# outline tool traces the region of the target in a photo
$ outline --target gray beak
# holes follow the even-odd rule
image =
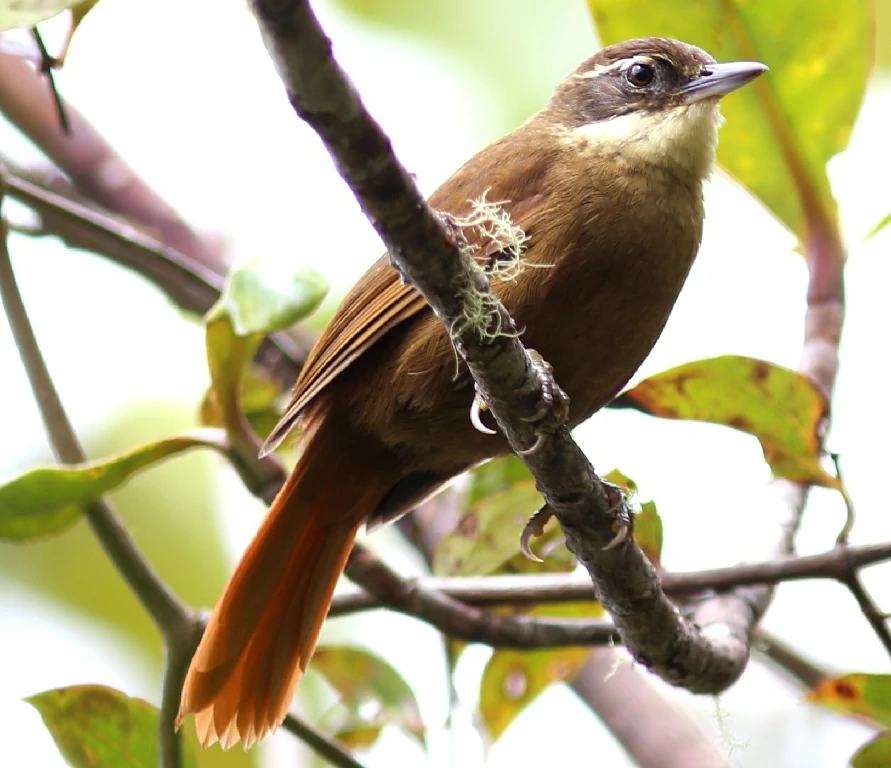
[[[768,70],[767,66],[762,63],[745,61],[713,64],[705,66],[700,75],[680,88],[680,92],[687,103],[692,103],[711,98],[720,98],[743,86]]]

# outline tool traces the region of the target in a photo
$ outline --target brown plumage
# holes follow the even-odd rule
[[[718,65],[703,51],[674,41],[650,38],[608,47],[581,65],[559,88],[543,112],[472,158],[430,198],[432,207],[466,218],[474,200],[498,201],[527,238],[521,257],[525,269],[511,280],[492,274],[493,288],[523,330],[522,341],[552,364],[555,378],[571,399],[570,425],[578,424],[608,402],[631,377],[659,337],[698,250],[703,223],[702,182],[713,162],[719,118],[718,98],[764,71],[760,65]],[[299,423],[301,457],[237,568],[214,611],[185,681],[179,718],[194,712],[201,743],[251,744],[282,723],[299,678],[312,655],[333,591],[360,525],[391,522],[465,469],[508,450],[503,437],[476,432],[468,416],[475,391],[465,367],[458,368],[448,334],[420,296],[400,279],[384,256],[360,279],[314,347],[296,383],[290,407],[268,443],[274,447]],[[464,232],[483,266],[511,257],[471,226]]]

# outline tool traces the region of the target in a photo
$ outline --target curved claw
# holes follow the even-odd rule
[[[476,430],[483,434],[491,435],[495,435],[496,431],[488,427],[482,422],[481,413],[487,406],[478,394],[475,396],[470,409],[470,419],[473,426]]]
[[[553,515],[553,513],[549,506],[543,505],[535,514],[530,517],[521,534],[520,541],[520,548],[522,553],[529,559],[535,562],[544,562],[540,557],[533,552],[530,546],[530,541],[532,537],[539,537],[543,535],[545,526]]]
[[[633,529],[633,525],[629,524],[622,524],[619,530],[611,541],[603,547],[603,551],[611,550],[619,546],[629,540],[632,535]]]
[[[530,456],[537,452],[543,444],[545,440],[545,435],[541,433],[537,435],[535,443],[530,448],[526,449],[517,450],[517,454],[520,456]]]

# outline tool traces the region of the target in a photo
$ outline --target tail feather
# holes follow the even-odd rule
[[[194,712],[200,742],[206,747],[217,741],[226,749],[241,740],[246,748],[278,726],[283,721],[297,685],[315,648],[338,579],[344,568],[359,527],[382,497],[387,488],[373,472],[365,472],[342,453],[342,440],[332,444],[322,429],[312,436],[300,461],[272,505],[255,538],[249,546],[213,612],[187,674],[177,722]]]

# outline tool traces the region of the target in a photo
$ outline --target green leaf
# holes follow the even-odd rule
[[[533,481],[532,475],[521,459],[513,454],[491,460],[469,473],[470,482],[465,495],[466,505],[469,507],[499,491],[507,488],[516,483]]]
[[[891,223],[891,211],[883,218],[876,225],[867,235],[864,239],[866,240],[870,239],[878,234]]]
[[[723,110],[728,122],[722,130],[718,154],[720,164],[760,199],[786,225],[804,241],[810,227],[818,222],[835,230],[836,208],[826,172],[826,162],[846,147],[863,99],[873,55],[873,9],[870,0],[784,0],[776,2],[677,0],[587,0],[604,44],[646,35],[673,37],[703,47],[720,61],[759,59],[771,68],[761,79],[724,99]]]
[[[25,701],[37,709],[64,759],[75,768],[105,768],[111,766],[131,768],[156,768],[159,764],[158,727],[159,709],[140,699],[129,697],[114,689],[97,685],[80,685],[47,691],[28,697]],[[183,751],[183,765],[187,768],[198,766],[195,755],[197,745],[193,738],[186,738]]]
[[[78,19],[82,18],[91,7],[96,4],[96,0],[0,0],[0,32],[31,27],[71,9],[77,15]]]
[[[811,381],[797,372],[760,360],[737,356],[724,356],[686,364],[652,376],[619,396],[609,407],[632,408],[662,418],[694,420],[724,425],[753,435],[760,441],[766,459],[776,477],[840,489],[840,482],[820,466],[822,447],[820,434],[829,411],[826,399]]]
[[[287,328],[309,315],[317,308],[328,292],[328,284],[318,272],[309,268],[293,270],[282,267],[277,262],[256,260],[247,262],[230,273],[221,298],[221,304],[231,321],[236,335],[266,334]]]
[[[253,431],[259,435],[268,435],[279,421],[280,415],[278,404],[284,392],[280,382],[259,366],[249,366],[242,377],[239,396],[241,407]],[[199,419],[203,426],[224,428],[223,414],[215,392],[211,387],[206,393],[200,408]]]
[[[339,694],[345,712],[335,730],[336,736],[351,746],[372,746],[384,726],[393,724],[415,738],[426,748],[426,733],[414,693],[398,672],[382,658],[365,650],[353,647],[328,645],[316,650],[311,662],[311,668],[322,675]]]
[[[834,711],[864,719],[871,723],[880,725],[886,728],[891,727],[891,674],[852,673],[840,677],[826,679],[805,695],[805,700],[828,708]]]
[[[660,562],[663,539],[663,529],[662,522],[654,502],[650,501],[641,503],[640,508],[635,516],[634,531],[634,539],[652,563],[658,567]],[[603,475],[603,480],[626,489],[633,497],[637,497],[638,489],[637,483],[616,468]]]
[[[436,576],[479,575],[508,571],[570,570],[576,562],[562,543],[562,533],[554,519],[549,522],[544,535],[537,538],[535,547],[546,559],[546,563],[534,563],[519,553],[520,537],[527,520],[543,503],[533,481],[521,481],[493,493],[477,502],[470,507],[454,530],[442,538],[435,550],[432,569]]]
[[[263,338],[269,333],[286,329],[315,310],[326,294],[328,287],[323,278],[312,269],[286,270],[272,263],[253,260],[230,272],[220,299],[205,316],[206,346],[212,395],[216,412],[215,418],[226,430],[235,451],[253,453],[258,447],[245,418],[241,396],[245,373]]]
[[[891,733],[885,732],[880,734],[860,748],[851,759],[851,768],[887,768],[891,763]]]
[[[128,452],[99,461],[76,465],[35,468],[0,486],[0,539],[16,543],[27,543],[58,534],[70,528],[82,516],[85,505],[123,484],[136,473],[182,452],[196,448],[225,449],[226,444],[219,430],[207,429],[141,446]]]
[[[480,687],[480,714],[489,736],[494,740],[500,737],[515,718],[541,693],[548,687],[557,682],[572,680],[591,653],[591,648],[562,648],[557,650],[524,651],[496,650],[487,663],[482,676]],[[596,618],[605,615],[599,603],[590,602],[535,607],[529,615],[565,618]]]

